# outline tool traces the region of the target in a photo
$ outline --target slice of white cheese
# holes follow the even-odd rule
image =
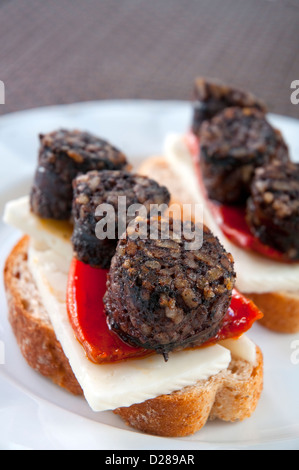
[[[30,213],[28,197],[7,204],[5,215],[5,221],[27,234],[31,237],[28,262],[29,266],[39,290],[43,302],[47,310],[57,338],[60,342],[75,375],[83,390],[87,401],[94,411],[112,410],[116,408],[130,405],[195,384],[198,380],[205,380],[227,368],[231,360],[231,348],[235,356],[254,364],[256,359],[256,347],[249,339],[244,336],[230,344],[229,340],[225,346],[219,344],[207,348],[190,350],[171,353],[167,363],[161,355],[153,356],[141,359],[125,361],[121,363],[101,365],[95,364],[87,358],[83,348],[76,338],[68,318],[66,303],[66,293],[69,268],[73,254],[70,239],[70,231],[62,225],[46,221],[42,221]]]
[[[45,243],[46,246],[50,246],[53,250],[61,255],[63,259],[71,259],[73,255],[72,247],[70,243],[73,228],[71,224],[67,222],[42,219],[33,214],[30,209],[29,196],[24,196],[24,197],[8,202],[5,207],[3,221],[9,225],[17,229],[41,243]]]
[[[227,239],[219,227],[208,208],[204,197],[201,193],[192,161],[192,157],[185,143],[182,134],[170,134],[165,138],[164,149],[164,154],[172,170],[183,182],[186,189],[186,200],[192,199],[195,204],[203,204],[204,208],[204,218],[205,222],[227,250],[233,255],[235,262],[235,267],[237,274],[237,280],[236,287],[243,293],[265,293],[283,291],[298,293],[299,273],[299,263],[295,264],[280,263],[257,254],[250,252],[238,247]]]
[[[245,335],[242,335],[240,338],[236,339],[233,338],[220,341],[219,345],[229,349],[231,351],[232,357],[247,361],[252,364],[256,364],[256,347],[252,341]]]
[[[31,245],[29,252],[29,266],[39,290],[43,302],[48,312],[57,337],[61,344],[65,353],[91,407],[95,411],[111,410],[123,406],[129,406],[163,394],[170,393],[186,386],[195,384],[198,380],[205,380],[227,368],[231,360],[230,350],[218,345],[202,349],[183,351],[171,354],[167,363],[161,355],[156,355],[142,359],[124,361],[116,364],[98,365],[87,359],[83,349],[75,337],[71,326],[68,320],[65,298],[67,283],[67,271],[62,272],[56,264],[56,260],[52,250],[41,251]]]

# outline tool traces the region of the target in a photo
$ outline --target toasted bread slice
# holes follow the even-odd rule
[[[120,408],[115,411],[128,425],[143,432],[163,436],[186,436],[198,431],[209,420],[218,418],[225,421],[231,421],[242,420],[249,417],[256,408],[263,386],[263,358],[260,350],[257,346],[257,362],[255,366],[243,360],[233,359],[228,369],[212,377],[208,380],[199,382],[194,386],[186,387],[179,391],[124,408]],[[60,344],[57,340],[46,310],[41,302],[40,297],[27,263],[28,237],[24,237],[15,247],[7,259],[4,271],[5,287],[8,301],[10,322],[23,356],[32,368],[74,394],[81,395],[82,390],[73,373]]]
[[[59,342],[57,340],[47,312],[44,307],[40,299],[39,293],[32,276],[28,268],[27,257],[29,237],[24,237],[14,248],[7,259],[4,270],[4,280],[7,299],[9,320],[13,331],[22,354],[30,366],[35,370],[75,395],[82,395],[82,390],[74,375],[72,370]]]
[[[256,293],[250,293],[245,295],[254,302],[263,313],[264,315],[260,322],[264,326],[267,328],[277,332],[289,334],[294,334],[299,332],[299,296],[295,293],[287,292],[283,292],[262,293],[264,294]]]
[[[299,332],[299,294],[283,291],[281,292],[257,293],[246,293],[245,295],[254,302],[263,313],[264,317],[259,321],[262,325],[271,330],[282,333],[294,334]],[[182,183],[174,173],[166,160],[163,156],[153,156],[143,162],[139,170],[140,174],[146,175],[167,186],[172,196],[171,204],[180,204],[184,203],[194,204],[194,200],[193,196],[188,189]]]
[[[255,367],[243,360],[233,359],[228,369],[204,381],[200,381],[194,386],[186,387],[181,390],[168,395],[163,395],[140,404],[132,405],[131,407],[118,409],[114,412],[121,416],[128,425],[143,432],[168,437],[181,437],[193,434],[201,429],[208,420],[218,419],[231,422],[243,420],[250,417],[256,408],[263,388],[263,359],[261,351],[257,347],[257,363]]]

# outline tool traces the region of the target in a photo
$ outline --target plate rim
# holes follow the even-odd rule
[[[71,112],[82,108],[87,108],[91,106],[96,109],[99,106],[119,106],[119,104],[132,107],[137,106],[142,109],[145,106],[150,106],[152,107],[164,105],[168,107],[177,107],[178,105],[184,107],[190,106],[191,102],[182,100],[164,100],[130,99],[118,100],[114,99],[112,100],[104,100],[77,102],[64,104],[52,105],[11,112],[0,116],[0,125],[6,122],[11,122],[15,120],[39,113],[46,113],[66,110]],[[170,440],[174,443],[178,441],[196,445],[201,448],[203,446],[209,448],[232,448],[250,448],[253,446],[240,443],[221,443],[213,442],[195,441],[175,438]],[[298,119],[292,117],[269,113],[269,117],[282,119],[286,122],[293,122],[299,124],[299,119]],[[133,434],[140,436],[138,432],[128,429],[121,429],[122,432]],[[55,404],[50,403],[51,406],[55,406],[69,413],[73,412]],[[47,400],[34,394],[35,399],[43,400],[47,403]],[[264,440],[262,445],[271,444],[273,441]],[[110,427],[113,427],[113,425],[102,423],[97,424]],[[154,436],[140,435],[145,436],[145,441],[146,441]],[[261,447],[257,441],[251,445],[256,446]],[[0,375],[3,379],[3,374],[1,374],[1,366],[0,368]],[[80,416],[88,421],[90,419],[88,418]],[[287,442],[290,440],[286,438],[283,440]],[[298,436],[298,446],[299,444],[299,434]],[[0,232],[2,229],[0,223]]]

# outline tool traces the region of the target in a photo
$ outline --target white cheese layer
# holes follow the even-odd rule
[[[225,248],[233,255],[235,262],[235,267],[237,274],[237,280],[236,287],[243,293],[266,293],[282,291],[290,292],[299,295],[299,264],[290,264],[277,262],[257,254],[245,250],[230,242],[220,229],[218,224],[211,214],[208,208],[204,197],[200,191],[192,161],[192,157],[185,143],[182,134],[170,134],[165,138],[164,150],[164,154],[171,169],[183,182],[186,192],[186,200],[192,199],[195,204],[203,204],[204,208],[204,220],[211,230],[219,239]]]
[[[234,356],[254,364],[256,360],[256,347],[248,338],[244,336],[237,340],[232,340],[206,348],[171,353],[167,363],[161,355],[155,355],[144,359],[130,360],[115,364],[98,365],[90,361],[86,356],[84,350],[75,337],[73,330],[69,322],[66,306],[66,293],[69,267],[72,259],[71,242],[60,235],[53,235],[53,226],[43,222],[42,227],[36,225],[36,217],[27,212],[27,217],[18,217],[25,208],[26,201],[22,199],[11,203],[7,207],[5,220],[14,222],[14,226],[26,233],[30,232],[31,238],[28,261],[30,269],[37,285],[44,305],[48,313],[57,338],[60,342],[75,375],[83,390],[86,400],[94,411],[112,410],[119,407],[128,406],[137,403],[193,385],[200,380],[205,380],[221,371],[226,370],[231,360],[231,349]],[[64,256],[60,255],[64,247]]]
[[[35,240],[45,244],[50,247],[64,258],[71,259],[73,255],[73,251],[70,241],[72,233],[72,225],[63,221],[53,221],[39,218],[32,213],[30,209],[29,196],[24,196],[24,197],[8,202],[5,207],[3,221],[9,225],[16,228],[27,235],[31,237]]]
[[[199,380],[204,380],[227,368],[232,357],[229,350],[218,345],[200,350],[191,350],[170,354],[169,361],[166,363],[161,355],[157,355],[142,359],[124,361],[120,363],[104,365],[97,365],[87,359],[83,349],[75,338],[72,328],[68,320],[65,299],[67,283],[67,269],[63,273],[56,264],[56,257],[51,250],[42,251],[31,246],[29,253],[29,266],[36,282],[43,302],[48,312],[57,337],[61,343],[64,351],[91,407],[95,412],[125,406],[144,401],[151,398],[180,389],[188,385],[193,385]]]

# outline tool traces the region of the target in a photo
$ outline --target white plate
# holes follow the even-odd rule
[[[78,449],[137,450],[258,449],[299,449],[299,355],[293,347],[299,344],[299,335],[281,335],[270,332],[258,325],[254,326],[249,335],[263,349],[265,365],[265,380],[264,391],[253,417],[241,423],[232,423],[215,422],[209,423],[198,433],[190,437],[178,439],[167,439],[145,435],[127,428],[120,419],[109,412],[95,414],[90,410],[84,399],[71,396],[30,369],[24,361],[19,351],[7,320],[7,307],[1,278],[0,285],[0,449]],[[137,164],[147,156],[161,152],[164,137],[167,132],[184,132],[190,124],[192,106],[184,102],[107,101],[58,106],[11,114],[0,118],[0,211],[1,219],[5,202],[28,192],[36,163],[38,144],[37,134],[63,127],[87,130],[107,139],[127,153],[132,163]],[[291,149],[292,157],[299,161],[298,135],[299,131],[299,121],[279,116],[269,116],[273,123],[281,129]],[[14,243],[19,237],[20,233],[0,223],[0,256],[2,273],[4,261]],[[4,348],[5,358],[1,353]]]

